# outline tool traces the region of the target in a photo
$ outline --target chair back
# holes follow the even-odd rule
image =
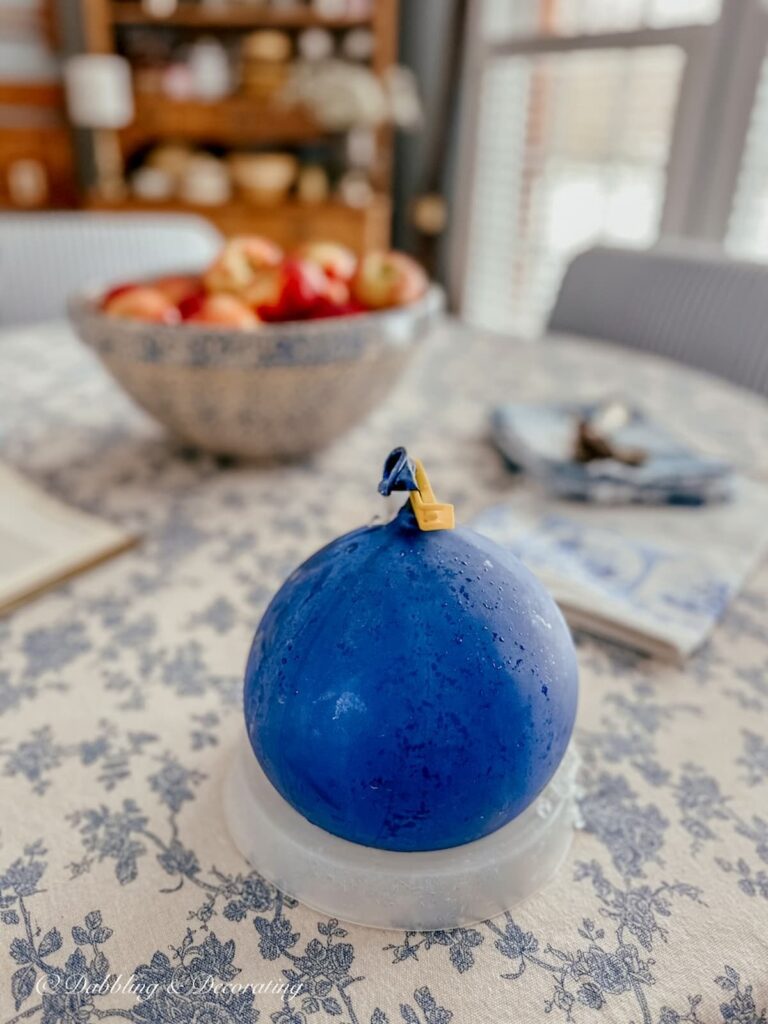
[[[214,257],[223,242],[219,232],[203,218],[182,214],[112,214],[68,212],[12,214],[0,216],[0,325],[20,324],[61,317],[65,314],[67,300],[72,293],[91,284],[109,284],[157,274],[201,268]]]
[[[662,246],[649,250],[629,250],[598,246],[576,256],[568,266],[546,330],[609,340],[628,347],[658,354],[713,374],[768,396],[768,267],[729,259],[721,254],[687,248]]]

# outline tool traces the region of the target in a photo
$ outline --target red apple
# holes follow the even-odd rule
[[[152,286],[162,293],[175,305],[179,305],[185,300],[194,295],[204,293],[202,278],[198,275],[170,275],[158,279],[152,282]]]
[[[357,268],[357,257],[352,250],[338,243],[330,242],[312,242],[303,244],[296,252],[297,258],[311,261],[320,266],[329,278],[349,283],[352,279]]]
[[[266,320],[279,321],[345,315],[350,304],[350,289],[345,282],[327,277],[314,262],[305,260],[287,260],[281,267],[260,272],[253,284],[243,295],[243,299]]]
[[[281,263],[283,256],[281,249],[269,240],[256,236],[236,237],[227,242],[218,257],[205,273],[203,280],[205,288],[212,292],[228,292],[240,294],[253,284],[256,276],[260,271],[276,267]]]
[[[352,300],[348,284],[340,280],[327,278],[324,292],[313,303],[309,315],[309,319],[318,319],[351,315],[357,311],[357,304]]]
[[[348,283],[338,279],[328,278],[326,288],[326,298],[332,303],[339,306],[345,306],[349,304],[351,296],[350,287]]]
[[[123,283],[113,287],[106,292],[102,298],[101,303],[101,307],[104,311],[113,299],[129,291],[135,290],[137,286],[133,283]]]
[[[376,309],[405,305],[418,299],[425,293],[428,285],[428,279],[424,270],[415,260],[405,254],[393,252],[371,252],[362,259],[352,284],[352,295],[367,308]]]
[[[347,317],[368,311],[353,300],[341,304],[335,303],[326,297],[321,297],[313,307],[310,319],[323,319],[335,317]]]
[[[199,312],[208,296],[208,292],[200,291],[185,297],[178,304],[178,309],[182,320],[188,320]]]
[[[207,295],[203,300],[198,310],[188,317],[186,322],[244,329],[254,328],[258,325],[259,319],[253,311],[236,296],[224,293]]]
[[[319,266],[307,260],[287,259],[282,265],[270,291],[266,292],[267,300],[256,305],[257,314],[263,319],[271,321],[283,321],[307,319],[312,316],[312,310],[320,298],[328,296],[329,280]]]
[[[258,310],[264,306],[275,306],[279,303],[284,283],[284,278],[282,266],[262,269],[255,274],[251,283],[239,294],[243,301],[253,309]]]
[[[104,309],[107,315],[167,324],[178,323],[181,317],[178,309],[166,296],[153,287],[136,286],[120,290],[105,302]]]

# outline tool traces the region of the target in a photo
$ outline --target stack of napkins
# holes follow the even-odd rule
[[[582,463],[574,458],[574,445],[578,420],[592,418],[601,409],[598,404],[553,403],[536,404],[513,403],[497,408],[491,416],[492,436],[498,448],[512,465],[530,472],[553,494],[559,497],[605,503],[684,504],[694,505],[723,500],[731,496],[732,470],[728,464],[699,455],[679,442],[637,408],[628,406],[626,421],[610,438],[623,448],[646,452],[646,460],[640,465],[628,465],[610,457]]]
[[[702,645],[734,596],[768,548],[768,486],[737,477],[731,502],[691,508],[670,506],[653,509],[634,506],[603,508],[542,500],[528,493],[484,511],[469,525],[515,553],[536,574],[555,597],[568,621],[575,627],[653,655],[681,661]]]

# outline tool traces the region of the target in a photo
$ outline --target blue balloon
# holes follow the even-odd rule
[[[550,595],[513,554],[468,528],[422,532],[408,503],[391,523],[354,530],[321,549],[291,575],[270,604],[254,638],[245,676],[246,728],[257,759],[279,793],[310,822],[352,842],[386,850],[421,851],[455,847],[491,833],[521,813],[549,782],[566,751],[575,719],[578,684],[576,657],[568,628]]]

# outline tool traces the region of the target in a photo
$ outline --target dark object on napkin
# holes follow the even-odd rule
[[[577,462],[587,463],[594,460],[611,458],[626,465],[640,466],[647,460],[647,452],[640,448],[623,446],[614,439],[615,432],[626,425],[631,415],[631,411],[623,402],[611,401],[595,408],[590,415],[577,417],[574,445],[574,457]]]
[[[606,420],[617,419],[617,415],[607,416],[608,404],[602,403],[512,403],[495,409],[490,417],[493,441],[511,465],[529,472],[557,497],[601,503],[684,504],[697,506],[730,498],[733,472],[727,463],[700,455],[670,435],[665,429],[629,403],[611,403],[624,409],[623,422],[606,431]],[[579,452],[586,432],[575,430],[575,424],[591,424],[586,433],[587,451]]]

